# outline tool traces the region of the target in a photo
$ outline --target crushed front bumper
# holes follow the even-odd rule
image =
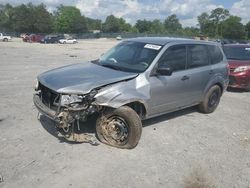
[[[34,104],[40,113],[46,116],[50,119],[58,123],[60,122],[59,118],[57,116],[57,112],[49,108],[45,105],[42,102],[38,94],[34,94],[33,99]]]

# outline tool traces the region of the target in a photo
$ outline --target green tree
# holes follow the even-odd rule
[[[53,26],[53,19],[52,15],[48,12],[44,4],[41,4],[33,8],[33,30],[34,32],[43,33],[48,33],[52,32]]]
[[[135,23],[135,27],[139,32],[140,33],[149,33],[151,32],[151,28],[152,24],[151,22],[144,19],[145,20],[137,20],[136,25]]]
[[[32,5],[30,4],[27,6],[23,4],[18,6],[17,5],[14,9],[13,18],[13,30],[17,32],[33,32],[32,28],[33,18],[31,8]]]
[[[151,24],[151,28],[150,32],[154,34],[161,34],[165,32],[164,24],[160,21],[160,20],[156,19],[152,21]]]
[[[87,32],[87,21],[85,17],[81,15],[80,11],[78,8],[71,6],[65,6],[61,5],[58,9],[56,13],[55,26],[55,28],[57,32],[68,33],[74,33]]]
[[[113,15],[109,15],[111,16],[107,16],[105,21],[103,25],[104,32],[107,32],[116,33],[120,32],[120,25],[119,21],[120,22],[118,18],[117,18]]]
[[[172,14],[174,15],[170,15],[169,18],[168,16],[164,22],[164,24],[166,31],[172,34],[176,33],[182,29],[182,26],[180,22],[179,21],[179,20],[175,14]]]
[[[127,22],[122,18],[119,18],[119,24],[120,32],[131,32],[132,31],[132,27],[129,23],[125,23]]]
[[[211,11],[210,19],[214,24],[216,29],[215,32],[216,36],[222,36],[223,34],[223,21],[225,21],[230,15],[229,11],[226,9],[221,8],[217,8]]]
[[[203,13],[199,16],[197,17],[200,28],[201,33],[208,36],[214,36],[214,25],[212,21],[210,20],[210,16],[206,13],[205,12]]]
[[[87,19],[88,30],[101,30],[102,28],[102,24],[101,20],[89,18],[85,18]]]
[[[237,16],[231,16],[223,22],[223,29],[224,27],[223,37],[229,39],[245,39],[246,37],[246,33],[244,25],[241,22],[241,18]]]
[[[195,37],[193,36],[198,36],[200,33],[200,29],[195,27],[186,27],[182,29],[182,33],[184,36]]]
[[[5,32],[6,31],[13,31],[13,18],[14,8],[9,4],[5,4],[7,5],[0,5],[0,30]]]
[[[246,25],[245,27],[247,32],[247,36],[249,40],[250,38],[250,20]]]

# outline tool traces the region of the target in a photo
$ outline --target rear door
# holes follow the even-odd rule
[[[189,97],[190,95],[190,104],[201,102],[203,99],[203,92],[205,89],[210,79],[213,75],[215,73],[213,73],[210,61],[211,61],[207,45],[203,44],[189,44],[191,45],[187,45],[188,51],[188,62],[187,64],[188,74],[187,76],[189,80],[188,84],[188,88],[186,92]]]

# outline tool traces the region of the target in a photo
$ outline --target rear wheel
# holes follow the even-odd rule
[[[9,39],[5,38],[4,37],[3,42],[8,42],[8,40]]]
[[[138,143],[141,136],[142,128],[142,126],[140,118],[134,110],[127,106],[123,106],[116,109],[109,109],[104,112],[99,117],[97,120],[96,127],[96,132],[99,140],[104,143],[112,146],[124,149],[131,149],[135,147]]]
[[[217,85],[215,85],[211,87],[208,91],[205,97],[203,102],[198,106],[200,111],[204,113],[210,113],[214,112],[218,105],[219,104],[222,92],[220,87]]]

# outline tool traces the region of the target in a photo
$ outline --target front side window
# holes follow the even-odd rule
[[[106,53],[96,62],[93,62],[102,66],[126,72],[132,72],[139,73],[143,72],[150,66],[152,62],[160,51],[162,47],[161,45],[147,44],[147,43],[131,41],[126,41],[119,44],[113,48],[111,49]]]
[[[187,58],[186,47],[185,45],[175,45],[177,46],[173,46],[169,47],[161,57],[158,63],[158,67],[161,68],[168,67],[172,68],[174,72],[184,70],[186,69],[186,62]]]
[[[199,44],[195,45],[189,45],[188,47],[189,51],[189,55],[188,68],[195,68],[205,66],[210,64],[209,60],[210,61],[207,49],[205,45],[202,45]]]

